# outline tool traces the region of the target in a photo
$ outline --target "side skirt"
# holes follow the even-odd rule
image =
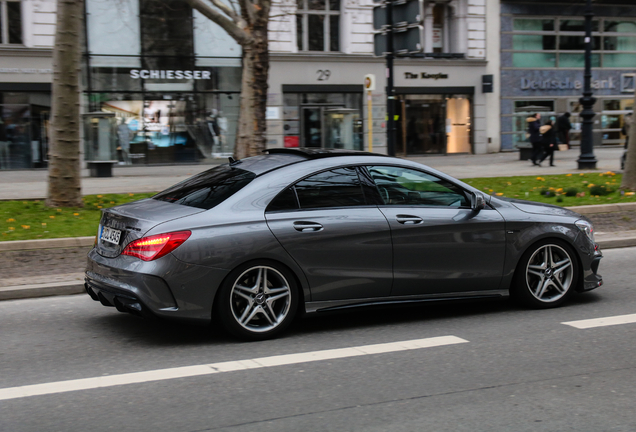
[[[500,298],[509,296],[509,290],[489,290],[487,291],[481,291],[454,293],[434,294],[411,296],[386,297],[327,301],[311,302],[306,302],[305,307],[306,313],[312,313],[379,305],[392,305],[438,301],[477,299]]]

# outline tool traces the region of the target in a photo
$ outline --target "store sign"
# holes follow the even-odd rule
[[[24,74],[49,74],[54,73],[52,69],[25,68],[24,68],[0,68],[0,73]]]
[[[621,92],[628,93],[633,93],[636,89],[636,74],[632,73],[621,74]]]
[[[188,70],[185,71],[181,70],[144,70],[132,69],[129,76],[133,79],[193,79],[197,80],[206,79],[204,80],[211,79],[211,71],[193,70],[194,71]]]
[[[574,89],[579,90],[583,88],[583,82],[578,80],[571,80],[568,78],[561,80],[556,79],[540,80],[533,80],[526,78],[521,78],[520,86],[521,90],[570,90]],[[591,85],[592,89],[616,89],[616,84],[612,77],[602,80],[592,80]]]
[[[417,78],[426,79],[432,79],[436,80],[441,79],[448,79],[449,75],[448,74],[440,73],[431,74],[424,72],[420,74],[415,73],[405,72],[405,79],[419,79]]]

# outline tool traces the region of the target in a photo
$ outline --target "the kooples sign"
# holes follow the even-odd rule
[[[417,78],[426,79],[432,79],[436,80],[441,79],[448,79],[448,74],[440,73],[431,74],[424,72],[420,74],[408,72],[405,72],[405,79],[419,79]]]
[[[133,79],[187,79],[204,80],[211,79],[211,71],[191,70],[140,70],[134,69],[130,71],[130,77]]]
[[[574,89],[578,90],[583,88],[583,83],[578,80],[571,80],[568,78],[561,80],[556,79],[538,80],[533,80],[525,78],[521,78],[520,86],[521,90],[569,90]],[[616,84],[611,76],[610,78],[603,80],[591,80],[591,87],[594,89],[616,89]]]

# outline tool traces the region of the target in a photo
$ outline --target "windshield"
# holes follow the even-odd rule
[[[194,176],[163,191],[153,197],[153,199],[204,209],[211,209],[238,191],[254,179],[256,175],[251,172],[231,167],[227,164],[218,166]]]

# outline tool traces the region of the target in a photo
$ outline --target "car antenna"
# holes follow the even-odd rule
[[[231,155],[230,157],[228,157],[229,164],[230,166],[234,166],[239,164],[243,161],[239,160],[235,160]]]

